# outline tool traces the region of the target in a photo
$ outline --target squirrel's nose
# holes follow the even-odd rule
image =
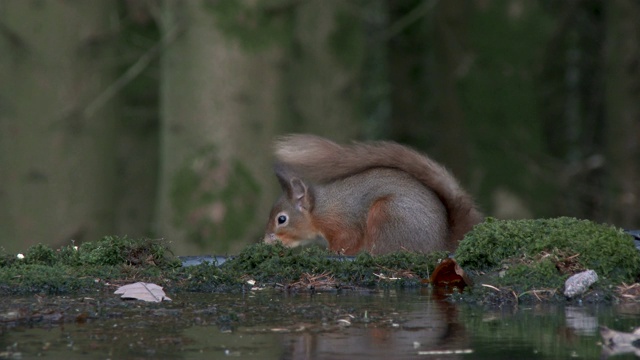
[[[276,233],[268,233],[270,234],[265,234],[265,236],[263,239],[264,242],[268,244],[272,244],[276,242],[278,240],[276,235],[274,234]]]

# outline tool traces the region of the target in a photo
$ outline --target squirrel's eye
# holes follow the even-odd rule
[[[278,225],[281,225],[287,222],[287,216],[285,215],[280,215],[277,217],[277,221]]]

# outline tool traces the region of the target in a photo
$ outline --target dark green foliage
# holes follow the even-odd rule
[[[522,220],[513,220],[505,221],[490,219],[476,226],[461,243],[456,253],[456,259],[462,267],[488,270],[497,269],[506,264],[524,264],[528,270],[514,267],[505,272],[509,276],[514,276],[517,268],[521,276],[520,282],[530,282],[537,279],[548,286],[553,286],[559,281],[551,281],[551,273],[555,271],[556,276],[565,278],[573,272],[589,269],[595,270],[601,278],[606,278],[615,282],[633,282],[640,272],[640,254],[634,247],[631,237],[619,229],[609,226],[572,218],[563,217],[554,219]],[[546,253],[548,261],[541,261]],[[569,271],[562,271],[564,267],[570,267]],[[552,260],[554,267],[548,266]]]
[[[57,257],[55,251],[49,247],[40,243],[29,248],[25,256],[24,261],[26,264],[49,265],[53,265],[56,261]]]

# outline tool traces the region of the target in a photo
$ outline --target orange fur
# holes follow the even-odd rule
[[[373,203],[368,212],[367,217],[365,238],[363,242],[363,247],[367,249],[371,252],[376,245],[375,239],[382,237],[381,231],[382,231],[381,227],[388,222],[388,214],[386,208],[389,199],[388,195],[383,197],[379,198]]]
[[[321,232],[328,242],[330,251],[345,255],[354,255],[362,250],[364,242],[364,236],[362,230],[363,229],[350,227],[334,217],[329,216],[313,220],[314,224]]]

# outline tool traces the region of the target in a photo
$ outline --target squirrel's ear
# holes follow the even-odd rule
[[[295,203],[298,210],[303,210],[310,211],[313,205],[313,198],[311,193],[308,188],[302,180],[295,177],[290,180],[290,192],[288,193],[291,200]]]
[[[290,180],[292,177],[291,173],[284,165],[280,164],[276,164],[274,167],[275,174],[280,184],[282,190],[288,193],[289,192],[290,184]]]
[[[288,198],[296,207],[299,210],[311,211],[313,204],[313,197],[312,193],[305,183],[299,178],[292,174],[289,168],[283,164],[276,164],[274,168],[276,176],[277,177],[282,189],[286,194]]]

